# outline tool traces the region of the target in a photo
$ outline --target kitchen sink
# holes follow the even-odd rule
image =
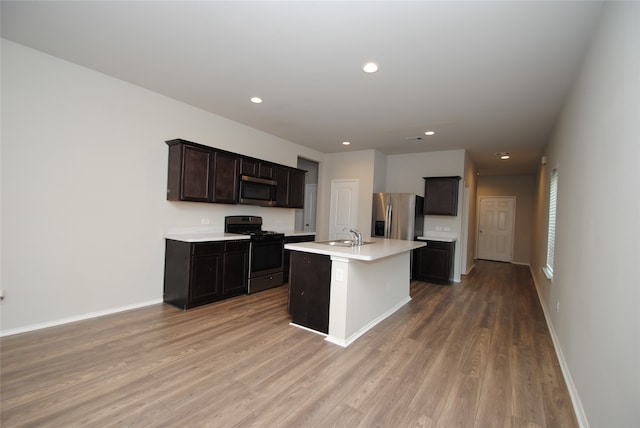
[[[318,241],[315,243],[322,244],[333,246],[348,247],[359,246],[359,245],[350,240],[332,240],[330,241]],[[375,242],[368,241],[365,241],[360,244],[361,245],[371,244]]]

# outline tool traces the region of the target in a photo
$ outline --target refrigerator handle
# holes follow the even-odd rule
[[[384,237],[388,239],[389,238],[390,238],[391,231],[392,211],[392,207],[391,205],[387,205],[386,211],[385,226],[385,230]]]

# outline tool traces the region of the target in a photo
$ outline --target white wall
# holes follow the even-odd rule
[[[387,157],[382,153],[378,151],[375,151],[374,174],[374,179],[373,192],[376,193],[382,192],[386,192],[386,183]]]
[[[370,237],[375,164],[379,154],[373,150],[355,151],[340,153],[325,154],[325,161],[320,166],[320,177],[316,240],[329,239],[329,225],[331,198],[331,181],[338,179],[359,179],[358,200],[357,227],[365,238]]]
[[[579,399],[578,412],[585,427],[587,422],[594,427],[625,427],[638,426],[640,419],[640,289],[637,277],[640,260],[640,170],[638,166],[640,152],[640,2],[610,2],[607,7],[601,26],[560,118],[552,140],[546,149],[547,165],[541,168],[537,177],[535,234],[532,270],[555,336],[562,365],[571,378],[570,387],[575,397]],[[548,185],[549,173],[559,164],[556,253],[553,280],[548,281],[541,271],[545,261]]]
[[[452,150],[435,152],[418,153],[403,155],[387,155],[386,192],[411,192],[420,195],[424,195],[425,186],[423,177],[452,176],[464,177],[465,171],[465,150]],[[458,216],[437,216],[429,215],[425,217],[424,231],[435,231],[437,227],[449,228],[453,232],[461,236],[465,233],[462,220],[464,181],[461,179],[458,198]],[[466,248],[462,248],[462,243],[458,241],[455,248],[454,281],[461,281],[462,261],[462,253],[466,252]]]
[[[276,228],[293,228],[294,210],[243,206],[166,201],[167,155],[165,140],[180,138],[296,167],[298,156],[317,161],[323,161],[322,154],[107,76],[2,39],[1,253],[2,257],[1,287],[7,294],[0,306],[1,333],[6,334],[162,300],[164,253],[163,231],[170,228],[200,226],[200,219],[209,218],[211,227],[222,231],[225,214],[262,214],[266,225]]]

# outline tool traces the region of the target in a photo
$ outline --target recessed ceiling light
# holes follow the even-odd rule
[[[435,132],[433,131],[426,131],[425,134],[426,135],[430,136],[435,134]]]
[[[263,102],[263,100],[259,97],[252,97],[250,100],[252,103],[259,104]]]
[[[367,73],[373,73],[377,72],[379,67],[378,66],[377,64],[373,62],[369,62],[363,66],[363,71],[365,71]]]
[[[508,155],[502,155],[500,158],[500,159],[505,160],[509,159],[511,157]]]
[[[510,158],[510,152],[498,152],[494,154],[499,157],[501,158],[499,159],[506,160]]]
[[[350,142],[346,141],[342,142],[342,144],[346,146],[347,146],[351,144]]]

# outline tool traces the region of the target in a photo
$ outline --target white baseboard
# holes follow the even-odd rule
[[[352,335],[346,339],[342,339],[329,335],[324,339],[327,341],[338,345],[343,347],[347,347],[356,340],[367,332],[376,325],[394,313],[402,307],[411,301],[411,297],[408,297],[397,304],[379,316],[374,319]]]
[[[568,366],[551,320],[548,310],[546,306],[538,283],[530,265],[528,264],[534,284],[544,315],[561,369],[565,382],[567,386],[579,427],[584,428],[590,428],[587,418],[576,388],[575,384],[572,379]]]
[[[8,336],[47,328],[61,325],[69,323],[93,318],[139,308],[158,304],[163,302],[162,298],[150,301],[104,310],[56,320],[48,322],[35,324],[10,330],[0,331],[0,337]]]
[[[327,334],[320,332],[304,326],[291,322],[290,321],[289,325],[296,327],[303,330],[311,332],[324,337],[327,337]]]
[[[469,275],[474,268],[475,268],[475,264],[472,264],[467,270],[464,274],[465,275]]]

